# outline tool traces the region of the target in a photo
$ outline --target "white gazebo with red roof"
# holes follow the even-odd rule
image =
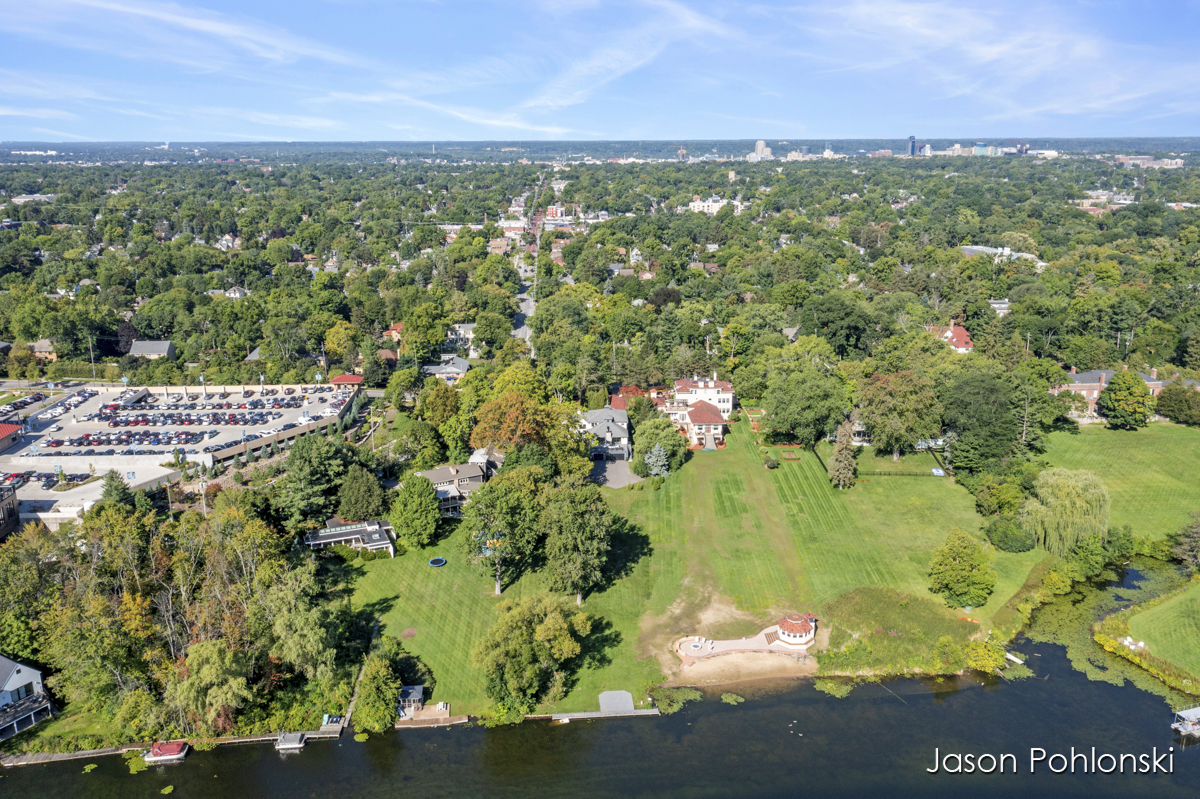
[[[776,632],[780,643],[800,649],[806,649],[813,641],[815,637],[817,619],[810,611],[802,614],[794,613],[779,620]]]

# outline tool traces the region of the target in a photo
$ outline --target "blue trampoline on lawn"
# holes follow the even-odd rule
[[[435,567],[440,567],[446,564],[446,559],[441,557],[436,557],[428,561],[430,566]]]

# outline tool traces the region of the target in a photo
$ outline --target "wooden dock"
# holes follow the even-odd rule
[[[421,728],[444,727],[468,723],[471,716],[465,715],[460,716],[449,716],[434,718],[412,719],[398,720],[394,725],[396,729]]]
[[[0,758],[0,767],[12,767],[91,758],[109,755],[122,755],[128,752],[150,749],[151,743],[140,743],[94,750],[85,750],[67,753],[35,753],[11,755]],[[198,745],[229,745],[263,743],[275,743],[283,733],[267,733],[256,735],[188,739],[188,743],[194,747]],[[341,724],[323,725],[318,731],[302,731],[305,741],[340,738],[342,730]]]

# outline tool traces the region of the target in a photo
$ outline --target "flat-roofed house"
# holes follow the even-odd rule
[[[327,527],[309,531],[304,536],[304,543],[314,550],[337,545],[341,545],[357,549],[364,549],[370,552],[387,551],[391,557],[395,557],[395,549],[391,534],[392,530],[388,522],[381,520],[369,520],[355,523],[337,524],[335,519]]]

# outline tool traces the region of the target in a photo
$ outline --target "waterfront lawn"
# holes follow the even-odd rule
[[[784,611],[811,610],[820,614],[826,604],[864,585],[886,587],[943,605],[927,591],[927,570],[932,551],[955,525],[976,534],[982,524],[970,495],[946,477],[866,477],[847,492],[833,489],[818,459],[809,451],[793,450],[798,456],[769,471],[761,466],[749,426],[734,425],[725,451],[699,452],[657,492],[609,491],[610,502],[647,533],[655,550],[651,563],[652,583],[643,626],[644,651],[660,652],[680,635],[699,634],[717,638],[752,634]],[[1037,551],[1019,554],[993,552],[999,583],[989,603],[969,614],[987,629],[993,616],[1023,584],[1029,572],[1046,554]]]
[[[1111,524],[1115,526],[1130,525],[1135,534],[1153,539],[1161,538],[1183,527],[1188,521],[1188,514],[1197,509],[1194,499],[1200,489],[1200,430],[1160,421],[1138,431],[1109,430],[1099,425],[1084,425],[1077,434],[1061,432],[1052,434],[1044,457],[1052,466],[1093,471],[1103,479],[1111,495]]]
[[[1158,606],[1133,614],[1129,619],[1130,634],[1134,639],[1145,642],[1151,655],[1166,660],[1200,678],[1200,592],[1200,582],[1193,582],[1191,587]]]
[[[488,707],[483,677],[471,663],[471,653],[496,620],[500,598],[494,597],[492,580],[468,564],[458,550],[457,537],[465,533],[458,530],[431,548],[410,551],[401,557],[354,564],[363,572],[354,585],[353,603],[356,609],[365,607],[382,618],[381,632],[401,639],[405,649],[417,656],[430,668],[437,683],[432,701],[448,701],[454,714],[478,714]],[[639,661],[636,653],[638,620],[645,601],[650,567],[645,559],[632,567],[632,572],[603,590],[585,597],[584,609],[598,620],[574,688],[566,699],[544,712],[572,712],[598,709],[598,693],[612,689],[628,690],[635,694],[660,673],[653,661]],[[504,597],[517,598],[546,589],[544,575],[528,574],[504,589]],[[429,559],[445,557],[447,564],[437,569],[428,565]],[[624,550],[629,543],[621,539],[615,543]],[[406,630],[413,631],[411,639],[402,637]]]
[[[76,749],[99,748],[124,742],[123,738],[111,724],[96,714],[68,706],[63,711],[0,743],[0,753],[59,751]]]

